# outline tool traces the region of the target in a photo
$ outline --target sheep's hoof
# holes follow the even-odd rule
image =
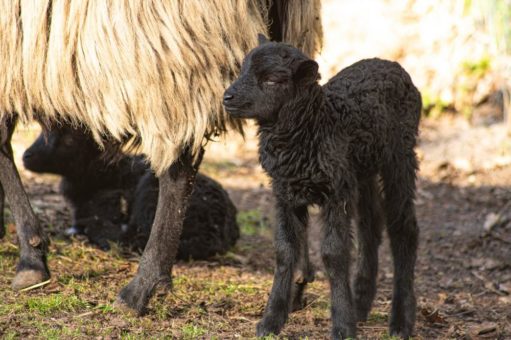
[[[29,287],[33,286],[44,281],[49,280],[50,276],[48,272],[43,270],[28,269],[26,270],[22,270],[18,271],[12,283],[12,289],[16,291]]]
[[[139,316],[144,315],[147,310],[147,305],[157,286],[162,287],[164,292],[167,292],[171,287],[171,281],[170,276],[156,279],[153,279],[137,275],[127,286],[122,289],[118,296],[114,305],[120,310],[126,313]]]

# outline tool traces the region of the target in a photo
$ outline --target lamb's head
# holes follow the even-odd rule
[[[225,91],[223,101],[226,110],[234,118],[251,118],[263,122],[277,121],[280,109],[287,103],[296,99],[296,97],[308,92],[305,88],[316,85],[319,78],[318,69],[318,64],[304,55],[299,49],[283,43],[269,42],[263,35],[259,35],[259,46],[254,49],[245,57],[238,79]]]
[[[54,126],[47,131],[42,132],[30,147],[23,153],[23,162],[25,167],[29,170],[40,173],[51,173],[61,175],[68,175],[77,173],[92,161],[100,157],[101,151],[90,134],[82,128],[74,127],[66,123]]]

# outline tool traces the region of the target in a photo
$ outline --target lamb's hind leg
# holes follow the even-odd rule
[[[46,280],[50,277],[46,261],[46,256],[48,241],[31,206],[27,195],[24,189],[18,172],[14,163],[13,154],[10,142],[15,125],[15,118],[5,116],[0,123],[0,182],[8,202],[16,223],[16,228],[20,251],[20,260],[17,266],[16,275],[12,283],[12,288],[18,290]]]
[[[297,270],[302,268],[298,267],[303,258],[300,256],[303,249],[303,243],[307,242],[305,230],[308,216],[306,207],[294,208],[290,207],[284,202],[277,202],[278,218],[278,224],[275,232],[276,264],[272,289],[262,320],[257,324],[257,336],[265,336],[271,333],[278,334],[284,325],[293,306],[293,301],[303,293],[304,286],[300,287],[293,283]],[[294,290],[295,296],[292,296]]]
[[[414,292],[414,271],[417,253],[419,231],[416,219],[414,203],[415,183],[415,173],[417,166],[415,155],[412,151],[409,157],[387,168],[383,173],[385,200],[385,209],[387,220],[387,225],[394,265],[393,291],[392,306],[389,329],[389,334],[407,338],[412,336],[415,321],[416,309],[416,300]]]
[[[306,300],[303,297],[307,284],[314,281],[314,270],[309,258],[308,240],[307,233],[306,229],[304,239],[301,243],[302,243],[302,250],[300,251],[300,255],[294,274],[293,279],[294,283],[292,289],[292,307],[291,311],[296,311],[301,309],[305,307]]]
[[[195,162],[193,155],[187,150],[181,156],[159,179],[159,193],[157,207],[154,220],[149,239],[143,253],[136,276],[131,281],[119,294],[117,301],[117,305],[132,311],[139,315],[143,314],[146,306],[154,292],[155,288],[160,284],[170,288],[171,282],[171,269],[178,249],[181,232],[189,197],[192,191],[197,171],[203,150]]]
[[[376,283],[378,268],[378,249],[381,242],[381,236],[383,220],[381,203],[381,199],[375,177],[364,181],[359,181],[359,191],[357,224],[358,230],[358,251],[357,266],[352,288],[358,321],[366,321],[376,293]]]

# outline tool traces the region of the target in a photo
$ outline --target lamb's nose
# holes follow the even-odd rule
[[[30,151],[26,150],[23,154],[22,158],[25,160],[27,160],[31,158],[33,154]]]
[[[223,100],[224,104],[228,103],[230,100],[234,98],[234,96],[230,94],[226,93],[227,94],[224,94]]]

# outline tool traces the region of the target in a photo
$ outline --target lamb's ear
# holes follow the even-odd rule
[[[319,65],[313,60],[308,59],[308,60],[301,61],[296,70],[294,77],[295,82],[306,85],[311,84],[317,81],[320,77],[318,71]]]
[[[258,44],[261,45],[262,45],[269,42],[269,41],[265,35],[261,33],[259,33],[258,36]]]

